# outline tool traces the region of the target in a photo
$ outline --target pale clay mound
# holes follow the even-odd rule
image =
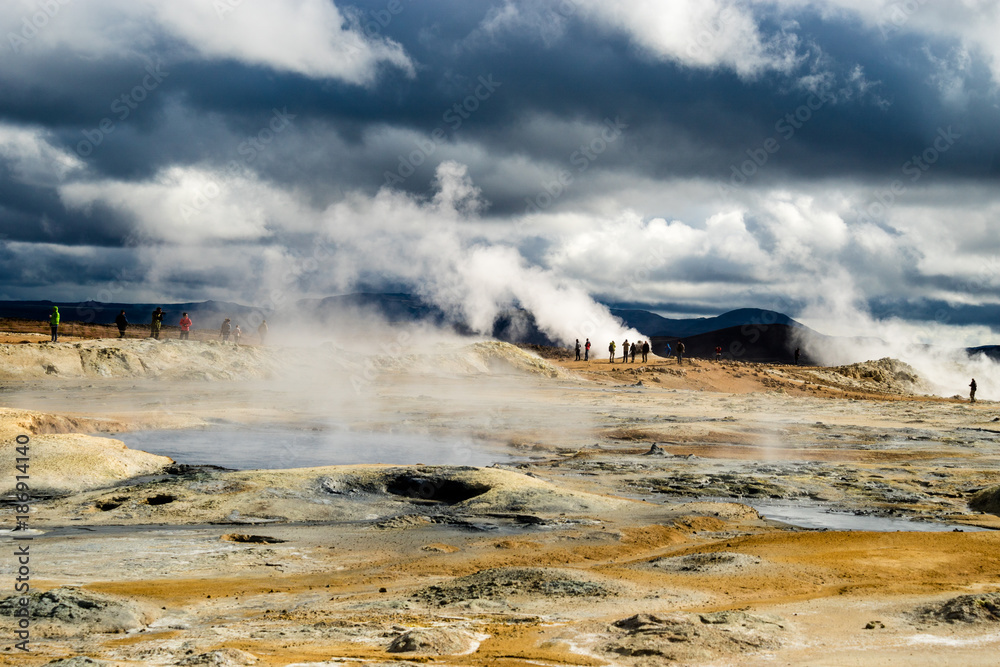
[[[36,345],[0,344],[0,379],[17,380],[51,377],[76,378],[111,378],[140,377],[186,380],[229,380],[268,377],[275,367],[274,352],[268,349],[211,342],[141,339],[100,339],[73,343],[44,343]]]
[[[408,372],[429,373],[452,373],[462,375],[486,375],[521,374],[555,378],[564,377],[568,374],[559,367],[531,352],[508,343],[497,341],[483,341],[459,346],[436,346],[425,353],[393,356],[377,355],[369,360],[372,367],[384,373],[404,373]]]
[[[817,369],[810,372],[817,377],[835,384],[858,390],[880,393],[899,394],[915,394],[926,393],[930,390],[925,380],[909,365],[896,359],[887,357],[878,360],[862,362],[828,369]]]
[[[302,521],[383,520],[412,515],[416,509],[427,515],[446,515],[452,517],[498,514],[575,515],[604,512],[628,506],[630,501],[563,489],[527,475],[503,469],[441,466],[404,467],[369,465],[277,470],[226,472],[199,472],[193,475],[179,475],[151,483],[79,494],[41,507],[34,523],[44,523],[50,514],[55,517],[71,514],[92,525],[190,524],[195,523],[260,524]],[[408,528],[425,522],[408,520],[381,527]]]
[[[65,586],[44,592],[32,591],[28,594],[29,600],[28,608],[32,621],[32,632],[42,636],[80,636],[95,633],[121,633],[144,627],[155,620],[156,616],[152,609],[129,599],[98,593],[75,587]],[[15,622],[14,613],[21,608],[19,602],[22,595],[12,595],[0,601],[0,624],[9,626]]]
[[[53,416],[29,411],[0,408],[0,465],[5,470],[14,471],[22,454],[18,452],[17,436],[26,435],[30,438],[27,447],[31,493],[45,495],[60,495],[105,487],[130,478],[156,473],[174,462],[169,458],[127,448],[121,441],[75,433],[53,433],[44,431],[56,430],[61,426],[69,428],[80,425],[71,420],[64,422]],[[15,493],[16,477],[12,474],[0,478],[0,496]]]

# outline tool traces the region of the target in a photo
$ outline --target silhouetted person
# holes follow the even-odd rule
[[[263,319],[257,330],[262,347],[265,343],[268,332],[268,328],[267,321]]]
[[[581,358],[581,353],[582,347],[579,339],[576,339],[575,346],[575,360],[580,362]]]
[[[60,322],[60,314],[57,306],[53,306],[52,309],[49,320],[51,335],[51,342],[58,342],[58,330]]]
[[[715,351],[715,355],[716,361],[721,361],[722,357],[722,347],[720,346],[716,346]]]
[[[973,377],[969,386],[970,388],[970,403],[975,403],[975,395],[977,388],[977,383]]]
[[[151,337],[155,339],[159,339],[160,332],[162,325],[163,316],[164,314],[161,307],[157,307],[152,313],[151,328]]]
[[[801,354],[800,348],[797,347],[794,351],[794,363],[795,365],[799,365],[800,358]]]
[[[650,346],[648,341],[644,341],[641,348],[642,360],[643,363],[646,363],[647,361],[648,354],[650,350]]]
[[[180,339],[185,340],[189,339],[190,329],[193,323],[187,312],[184,312],[179,322],[180,332]]]
[[[225,318],[223,324],[221,325],[220,332],[223,342],[228,342],[230,334],[232,329],[230,321],[230,318]]]
[[[584,361],[589,361],[589,351],[591,348],[591,343],[587,337],[584,348],[585,352]]]
[[[627,363],[628,361],[629,347],[629,343],[627,339],[623,341],[622,356],[622,363]]]
[[[119,338],[124,338],[129,323],[126,316],[125,310],[121,310],[119,314],[116,317],[115,322],[119,331]]]
[[[631,359],[631,363],[634,363],[636,354],[638,350],[638,345],[634,340],[631,345],[629,350]]]
[[[685,346],[683,342],[678,341],[677,343],[676,354],[678,362],[678,366],[682,364],[683,356],[685,352]]]

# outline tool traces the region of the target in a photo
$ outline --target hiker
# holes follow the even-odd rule
[[[151,337],[158,340],[159,338],[164,313],[160,307],[158,307],[152,312],[151,327]]]
[[[225,318],[223,323],[221,326],[220,332],[223,342],[228,342],[231,329],[230,318]]]
[[[677,343],[676,354],[678,362],[678,366],[682,364],[683,357],[685,350],[685,346],[683,342],[679,341]]]
[[[180,340],[189,340],[190,329],[192,325],[192,321],[189,317],[187,312],[184,312],[179,322],[180,332]]]
[[[799,366],[799,362],[801,353],[800,348],[797,347],[794,351],[794,364]]]
[[[629,343],[627,339],[623,341],[622,358],[622,363],[627,363],[628,361],[629,347]]]
[[[647,360],[648,354],[650,350],[650,346],[648,341],[643,341],[641,348],[642,362],[646,364]]]
[[[975,403],[975,395],[977,388],[977,383],[973,377],[969,386],[970,388],[970,403]]]
[[[722,347],[717,345],[715,349],[716,361],[721,361],[722,355]]]
[[[60,322],[60,315],[57,306],[53,306],[52,309],[49,320],[51,333],[51,342],[58,342],[58,330]]]
[[[575,344],[575,360],[580,362],[581,358],[581,352],[582,348],[579,339],[576,339]]]
[[[264,345],[268,332],[268,326],[265,318],[260,325],[257,330],[259,337],[260,341],[260,345]]]
[[[242,332],[240,327],[237,323],[233,332],[235,346],[239,346],[241,336]]]
[[[125,336],[126,329],[129,324],[126,315],[125,310],[121,310],[117,316],[115,322],[119,331],[119,339],[124,338]]]
[[[610,359],[610,363],[614,365],[615,358],[616,343],[612,340],[609,345]]]
[[[589,351],[591,348],[591,343],[587,337],[584,348],[585,348],[584,362],[585,361],[589,361]]]
[[[668,359],[672,354],[672,349],[671,345],[667,342],[664,352],[664,357]]]
[[[635,363],[635,357],[638,350],[637,342],[633,341],[630,348],[631,363]]]

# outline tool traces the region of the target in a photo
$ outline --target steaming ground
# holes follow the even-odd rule
[[[86,656],[119,665],[232,664],[650,665],[671,664],[992,664],[1000,643],[1000,616],[989,611],[1000,585],[1000,534],[987,529],[1000,527],[1000,429],[996,404],[925,396],[926,382],[913,368],[890,359],[830,369],[660,359],[628,365],[546,359],[502,343],[388,336],[372,351],[357,343],[238,349],[210,342],[84,341],[57,344],[1,345],[3,468],[13,470],[12,437],[21,432],[32,437],[32,485],[40,494],[31,514],[34,586],[33,654],[0,653],[0,664],[39,665],[58,658]],[[389,440],[405,435],[498,453],[493,467],[418,464],[419,460],[356,461],[352,466],[289,467],[288,443],[274,442],[275,469],[256,471],[193,467],[124,448],[117,440],[138,429],[206,430],[221,426],[251,435],[275,427],[339,430]],[[799,530],[766,518],[791,509],[822,522],[825,515],[860,529],[887,522],[892,532]],[[10,636],[13,604],[0,599],[0,627]]]

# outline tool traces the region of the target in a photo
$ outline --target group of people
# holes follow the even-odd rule
[[[641,354],[641,362],[646,364],[650,350],[650,346],[648,341],[634,341],[630,344],[627,338],[622,345],[621,363],[629,363],[629,358],[633,364],[637,354]],[[588,337],[582,346],[578,338],[576,339],[575,346],[576,361],[589,361],[589,355],[592,345]],[[609,344],[610,362],[615,364],[617,344],[614,340]]]
[[[238,324],[233,328],[230,318],[225,318],[220,330],[220,336],[224,342],[228,342],[231,334],[233,336],[235,345],[239,345],[242,333]],[[161,307],[157,307],[151,314],[150,338],[159,340],[165,314]],[[189,340],[193,322],[188,313],[184,311],[178,323],[180,331],[179,340]],[[53,306],[50,315],[49,321],[51,333],[51,342],[58,342],[58,332],[60,324],[60,314],[57,306]],[[119,339],[124,338],[129,324],[126,312],[123,308],[116,317],[115,322],[119,332]],[[268,332],[267,320],[263,320],[257,329],[261,346],[265,343]]]

